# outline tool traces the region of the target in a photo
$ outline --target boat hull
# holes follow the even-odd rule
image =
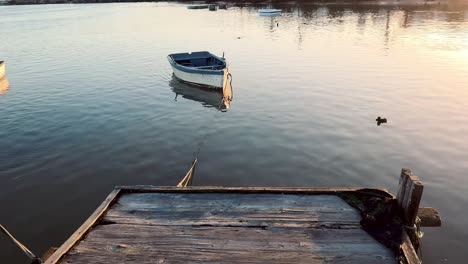
[[[207,74],[193,73],[180,70],[173,66],[172,67],[173,71],[176,78],[184,82],[195,85],[211,88],[217,89],[221,89],[223,87],[224,75],[225,74],[217,75],[211,74]]]
[[[208,9],[209,7],[209,5],[205,4],[207,5],[191,5],[187,6],[187,9]]]
[[[225,74],[225,70],[227,67],[226,61],[222,58],[216,56],[206,51],[198,51],[200,52],[180,53],[172,54],[168,55],[168,60],[174,72],[174,76],[178,79],[188,83],[211,88],[223,88]]]
[[[212,4],[210,5],[209,6],[209,11],[216,11],[218,9],[217,5]]]
[[[3,79],[5,75],[6,71],[5,63],[1,61],[0,62],[0,79]]]

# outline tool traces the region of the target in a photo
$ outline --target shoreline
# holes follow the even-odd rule
[[[465,1],[461,2],[454,2],[450,3],[449,0],[391,0],[387,1],[377,0],[373,1],[365,0],[340,0],[298,1],[276,1],[268,2],[261,0],[252,0],[248,1],[241,1],[229,3],[232,5],[236,5],[243,4],[247,5],[254,4],[258,5],[265,4],[278,4],[285,5],[283,4],[297,5],[306,4],[323,6],[332,5],[364,5],[387,6],[428,6],[451,5],[451,4],[464,6],[468,6],[468,2]],[[0,3],[0,6],[25,5],[35,5],[58,4],[82,4],[105,3],[143,3],[162,2],[185,3],[196,3],[227,3],[222,1],[161,1],[139,0],[10,0]]]

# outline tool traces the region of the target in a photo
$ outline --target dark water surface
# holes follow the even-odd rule
[[[10,88],[0,94],[0,222],[39,255],[50,247],[60,245],[89,215],[116,185],[148,184],[159,185],[175,185],[187,171],[198,143],[202,137],[208,137],[200,156],[194,185],[255,186],[377,186],[396,191],[400,168],[408,167],[421,177],[426,187],[422,205],[437,207],[443,217],[443,228],[426,229],[422,247],[425,263],[463,263],[467,254],[468,232],[465,213],[468,206],[468,10],[459,7],[409,8],[366,6],[279,6],[287,11],[280,17],[259,17],[254,7],[235,7],[226,11],[188,10],[181,4],[146,3],[140,4],[51,5],[35,6],[0,6],[0,59],[6,61]],[[192,91],[174,81],[166,56],[171,52],[208,50],[220,55],[225,52],[233,75],[234,101],[229,112],[222,112],[213,107],[219,99],[211,93]],[[0,263],[26,263],[24,257],[4,239],[0,239]],[[388,118],[388,123],[377,127],[374,119],[380,115]]]

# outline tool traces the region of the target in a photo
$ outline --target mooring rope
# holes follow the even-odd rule
[[[177,187],[184,187],[191,186],[192,181],[196,165],[197,161],[196,157],[195,159],[192,163],[192,165],[191,167],[183,179],[178,183]]]
[[[420,242],[421,238],[424,236],[424,232],[422,232],[421,227],[421,219],[417,216],[413,225],[414,226],[403,225],[403,227],[409,230],[411,230],[410,233],[410,237],[412,241],[412,243],[416,243],[417,253],[420,258],[422,255],[422,245]],[[413,240],[414,238],[414,242]]]
[[[198,157],[201,150],[208,135],[206,132],[205,135],[201,139],[198,144],[196,151],[194,153],[194,160],[192,161],[192,165],[187,173],[183,178],[178,184],[177,187],[184,187],[191,186],[193,177],[195,170],[196,165],[198,161]],[[233,98],[232,85],[232,76],[227,67],[225,73],[225,79],[223,83],[223,97],[220,102],[217,109],[220,110],[224,104],[228,109]],[[213,123],[215,123],[217,115],[217,112],[215,112],[215,116],[213,118]],[[229,78],[229,90],[227,90],[227,82]],[[205,127],[209,126],[206,122]]]
[[[19,247],[24,254],[28,256],[28,258],[32,260],[31,264],[38,264],[43,263],[41,259],[37,257],[25,246],[15,238],[12,234],[7,231],[7,229],[0,224],[0,231],[8,237],[13,243]]]
[[[413,226],[404,225],[405,228],[409,229],[414,231],[418,239],[420,239],[424,236],[424,232],[422,232],[420,226],[421,220],[417,215],[415,222]]]

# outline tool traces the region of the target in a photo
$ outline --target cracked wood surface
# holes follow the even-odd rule
[[[309,195],[253,193],[142,193],[129,193],[121,195],[100,218],[95,225],[58,263],[233,263],[396,263],[394,254],[361,229],[359,213],[336,195]]]

